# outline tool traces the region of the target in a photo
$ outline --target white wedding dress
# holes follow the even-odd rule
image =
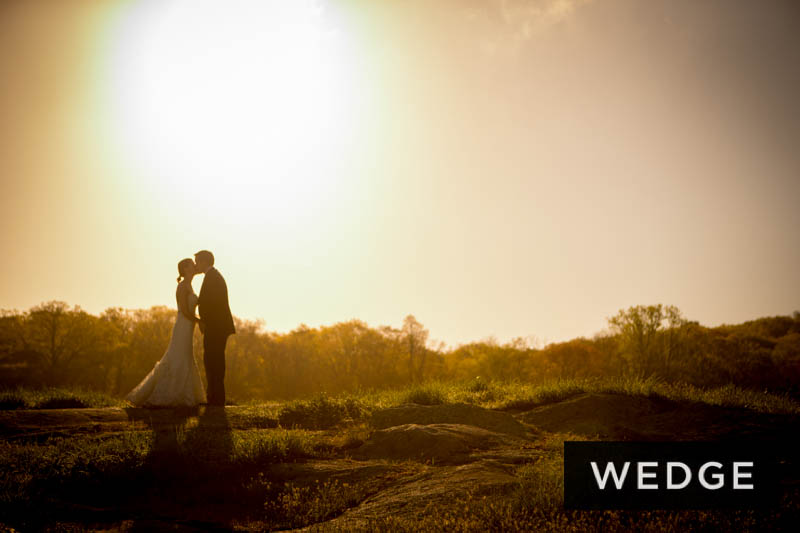
[[[148,375],[125,398],[136,406],[146,407],[153,406],[195,406],[206,401],[206,396],[199,370],[193,355],[193,336],[194,324],[178,310],[169,345],[165,353]],[[197,303],[197,297],[192,291],[188,298],[190,312],[194,314]]]

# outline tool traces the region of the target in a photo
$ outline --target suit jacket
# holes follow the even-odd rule
[[[201,320],[205,323],[205,335],[221,335],[225,336],[235,333],[235,329],[229,305],[227,287],[223,276],[212,266],[205,274],[198,299],[198,309]]]

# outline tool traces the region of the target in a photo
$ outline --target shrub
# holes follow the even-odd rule
[[[413,403],[421,405],[439,405],[447,402],[447,393],[446,386],[440,383],[431,382],[415,386],[403,392],[401,396],[402,403]]]
[[[477,393],[485,392],[490,390],[490,384],[478,376],[473,380],[472,380],[466,385],[466,389],[468,392]]]
[[[366,407],[359,401],[353,398],[339,399],[331,398],[323,394],[317,396],[310,400],[301,400],[292,402],[283,408],[278,415],[278,419],[281,425],[288,428],[297,427],[309,429],[328,429],[346,423],[351,423],[365,418],[368,413]]]

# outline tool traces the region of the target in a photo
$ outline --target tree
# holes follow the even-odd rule
[[[134,313],[120,308],[108,308],[100,317],[107,325],[112,334],[108,349],[108,362],[110,366],[110,373],[112,382],[109,386],[112,393],[123,394],[128,392],[124,387],[128,383],[126,378],[130,373],[130,369],[136,356],[131,347],[131,340],[136,323]]]
[[[686,322],[677,307],[658,304],[649,306],[634,306],[620,312],[615,316],[608,319],[612,331],[619,335],[623,358],[627,366],[627,372],[642,377],[648,377],[656,373],[669,379],[673,361],[680,350],[682,329]]]
[[[38,354],[45,384],[58,384],[67,382],[73,377],[70,373],[79,359],[97,351],[99,339],[94,326],[97,319],[76,306],[71,311],[65,302],[52,301],[30,309],[25,318],[25,345]]]
[[[38,354],[25,346],[24,321],[25,315],[15,311],[1,310],[0,315],[0,386],[7,387],[24,384],[34,384],[41,379],[38,366]]]
[[[772,356],[775,366],[779,368],[778,379],[782,381],[782,387],[795,391],[795,393],[800,392],[800,333],[791,332],[778,341],[772,353]]]
[[[124,372],[120,378],[119,391],[125,393],[129,391],[150,372],[157,361],[161,359],[167,349],[176,314],[174,309],[163,306],[155,306],[146,310],[137,310],[133,312],[133,326],[128,344],[133,355],[123,368]]]
[[[408,356],[409,376],[411,381],[420,382],[423,378],[423,374],[427,356],[427,350],[426,345],[429,332],[417,320],[413,315],[407,315],[404,320],[402,330],[403,338],[407,350]]]
[[[232,398],[252,398],[263,397],[263,393],[266,389],[265,376],[265,366],[263,356],[265,349],[263,340],[265,336],[262,332],[264,322],[243,320],[235,319],[236,334],[231,336],[228,341],[226,351],[226,386]],[[193,351],[197,355],[202,354],[202,348],[198,347]],[[198,366],[204,367],[202,361]]]

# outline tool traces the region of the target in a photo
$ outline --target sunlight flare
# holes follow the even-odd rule
[[[122,14],[120,27],[115,33],[113,69],[110,73],[114,128],[129,164],[157,188],[181,195],[193,205],[212,205],[225,211],[226,222],[254,222],[268,212],[274,222],[308,213],[336,184],[331,182],[332,171],[353,121],[353,78],[347,41],[312,1],[227,3],[178,1],[167,4],[135,4]]]

